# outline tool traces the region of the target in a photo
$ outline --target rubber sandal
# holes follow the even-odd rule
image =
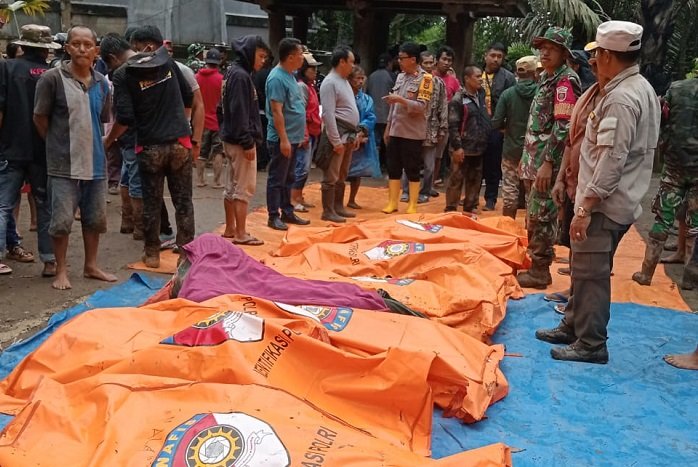
[[[294,205],[294,211],[299,212],[305,213],[309,212],[305,205],[301,203],[296,203],[298,204]]]
[[[233,239],[233,244],[238,245],[259,246],[263,245],[264,243],[265,242],[252,236],[248,238],[248,239],[240,241],[240,240]]]
[[[24,263],[34,262],[35,258],[33,253],[26,250],[20,245],[15,245],[14,247],[10,248],[5,258]]]
[[[7,275],[12,273],[14,271],[10,267],[4,264],[0,263],[0,275]]]
[[[563,303],[567,303],[569,299],[567,295],[560,292],[556,292],[548,294],[547,294],[543,297],[546,301],[550,302]]]
[[[561,268],[559,269],[558,269],[557,273],[561,275],[568,276],[570,275],[570,268]]]
[[[553,308],[556,313],[562,315],[564,315],[565,314],[566,304],[561,303],[557,303]]]

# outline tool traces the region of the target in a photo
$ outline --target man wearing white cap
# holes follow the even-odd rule
[[[638,66],[643,28],[635,23],[621,21],[608,21],[598,26],[596,38],[597,46],[594,51],[599,81],[605,83],[602,98],[588,117],[586,135],[581,148],[579,176],[575,202],[575,214],[571,226],[573,295],[565,311],[565,316],[557,328],[537,331],[536,338],[552,343],[569,345],[552,349],[551,354],[554,359],[599,363],[608,363],[607,326],[610,316],[610,264],[621,237],[642,213],[640,203],[649,186],[654,156],[659,134],[660,112],[659,101],[651,85],[640,75]]]

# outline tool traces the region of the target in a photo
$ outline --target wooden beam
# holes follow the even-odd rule
[[[286,35],[286,16],[284,11],[273,10],[268,12],[269,18],[269,44],[275,56],[278,58],[278,44]]]
[[[471,63],[473,59],[472,55],[473,51],[474,33],[474,29],[475,19],[464,13],[457,13],[456,15],[452,15],[448,18],[446,28],[446,43],[453,47],[455,51],[453,67],[460,81],[462,78],[462,72],[465,65]]]

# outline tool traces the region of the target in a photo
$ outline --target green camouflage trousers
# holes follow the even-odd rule
[[[503,207],[506,209],[513,209],[517,208],[519,203],[520,179],[518,171],[519,161],[503,158],[501,165],[502,173],[502,193]]]
[[[674,224],[678,211],[684,202],[686,203],[686,222],[689,229],[688,236],[695,236],[698,232],[698,170],[690,170],[669,166],[665,164],[663,170],[658,192],[653,201],[652,211],[655,215],[655,221],[650,231],[651,236],[658,239],[666,239],[669,231]]]
[[[527,205],[527,224],[529,245],[528,246],[528,252],[532,260],[534,267],[549,267],[552,263],[555,257],[554,246],[557,236],[558,226],[558,209],[553,200],[551,194],[551,188],[545,192],[540,192],[536,190],[535,186],[531,186],[530,192]],[[556,174],[553,174],[554,181]]]

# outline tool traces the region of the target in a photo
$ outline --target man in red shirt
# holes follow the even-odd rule
[[[219,70],[219,65],[222,57],[220,52],[213,47],[207,53],[205,61],[206,65],[197,72],[196,79],[200,87],[204,104],[205,116],[200,159],[196,162],[197,168],[197,187],[206,186],[205,177],[205,165],[207,161],[212,161],[214,173],[214,188],[223,188],[220,180],[223,166],[223,147],[219,135],[219,125],[217,115],[217,108],[220,101],[223,77]]]

